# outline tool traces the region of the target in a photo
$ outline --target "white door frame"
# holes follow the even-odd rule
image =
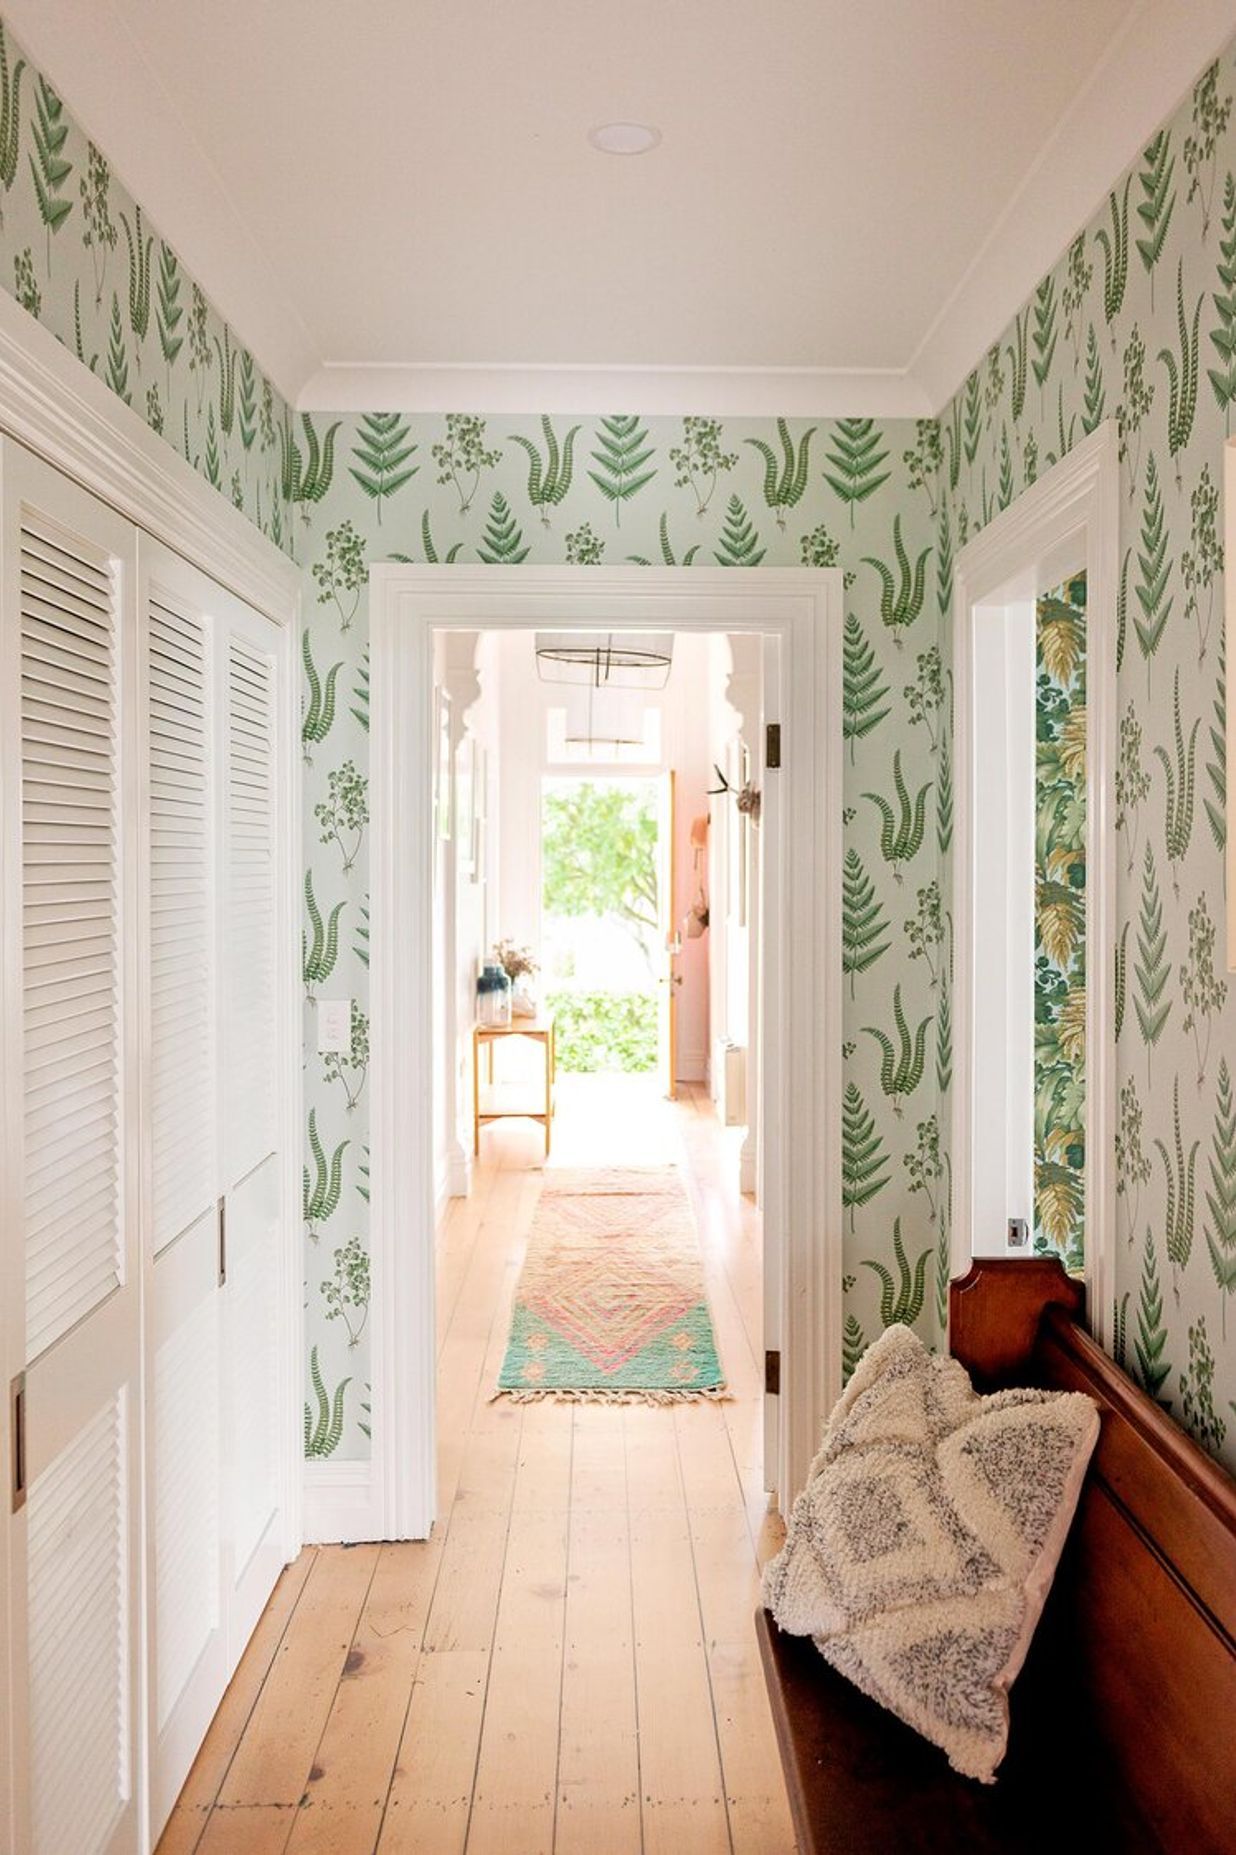
[[[979,706],[1004,700],[1005,691],[985,688],[976,664],[976,636],[985,618],[1002,622],[1004,605],[1045,589],[1035,581],[1040,562],[1056,560],[1066,545],[1082,555],[1087,575],[1086,955],[1085,1251],[1090,1326],[1100,1339],[1108,1339],[1113,1287],[1115,1211],[1114,1199],[1116,848],[1114,793],[1117,692],[1116,667],[1120,494],[1118,438],[1115,423],[1106,420],[960,551],[955,566],[953,627],[955,686],[954,1036],[952,1274],[965,1275],[973,1254],[1005,1254],[1005,1232],[973,1230],[973,1187],[980,1105],[976,1102],[972,1038],[982,1033],[982,1014],[976,1007],[975,921],[984,882],[982,858],[973,823],[977,783],[1003,779],[1003,766],[977,766],[973,738]]]
[[[432,567],[383,563],[370,576],[372,888],[372,1184],[371,1217],[373,1458],[335,1505],[338,1538],[425,1538],[435,1517],[435,1288],[432,1099],[435,1077],[432,1024],[433,636],[438,630],[581,628],[759,633],[777,645],[784,697],[782,770],[759,777],[770,788],[770,818],[783,810],[781,853],[769,873],[781,885],[781,933],[764,960],[765,1217],[782,1236],[781,1432],[777,1480],[782,1491],[802,1485],[827,1410],[840,1388],[842,1206],[840,1164],[841,1046],[840,888],[842,811],[842,581],[838,570]]]

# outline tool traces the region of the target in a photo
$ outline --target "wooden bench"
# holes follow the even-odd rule
[[[1141,1855],[1233,1855],[1236,1850],[1236,1484],[1121,1373],[1080,1326],[1082,1292],[1053,1260],[979,1261],[951,1290],[951,1347],[982,1391],[1017,1383],[1086,1391],[1101,1407],[1101,1432],[1073,1529],[1028,1660],[1012,1690],[1010,1747],[993,1786],[978,1785],[951,1772],[943,1755],[851,1686],[825,1663],[809,1639],[785,1636],[761,1609],[757,1626],[800,1855],[1032,1855]]]

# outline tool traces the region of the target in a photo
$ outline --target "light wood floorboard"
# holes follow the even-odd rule
[[[701,1089],[687,1084],[673,1107],[596,1083],[568,1085],[555,1137],[555,1163],[656,1163],[676,1154],[695,1210],[719,1345],[734,1399],[671,1409],[509,1404],[489,1397],[505,1349],[511,1305],[542,1177],[540,1129],[514,1121],[490,1130],[470,1199],[452,1204],[439,1237],[439,1521],[430,1542],[307,1549],[281,1579],[236,1674],[159,1845],[159,1855],[700,1855],[791,1855],[794,1845],[752,1626],[760,1565],[781,1541],[781,1526],[762,1489],[761,1260],[758,1214],[735,1188],[737,1150]]]

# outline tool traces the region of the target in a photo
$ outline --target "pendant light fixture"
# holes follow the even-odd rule
[[[598,691],[611,689],[660,690],[666,686],[672,662],[673,634],[640,634],[592,632],[535,633],[538,674],[544,682],[589,687]]]

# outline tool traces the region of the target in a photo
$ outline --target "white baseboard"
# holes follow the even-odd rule
[[[473,1164],[472,1155],[457,1141],[449,1149],[446,1157],[445,1170],[446,1195],[452,1198],[465,1198],[470,1196]]]
[[[306,1462],[304,1477],[304,1544],[357,1543],[382,1537],[382,1524],[372,1463],[368,1460]]]
[[[708,1060],[706,1051],[683,1051],[679,1049],[677,1060],[677,1080],[694,1083],[705,1083],[708,1079]]]
[[[741,1146],[739,1160],[739,1190],[745,1194],[756,1194],[758,1186],[758,1153],[757,1142],[752,1131],[748,1130]]]

